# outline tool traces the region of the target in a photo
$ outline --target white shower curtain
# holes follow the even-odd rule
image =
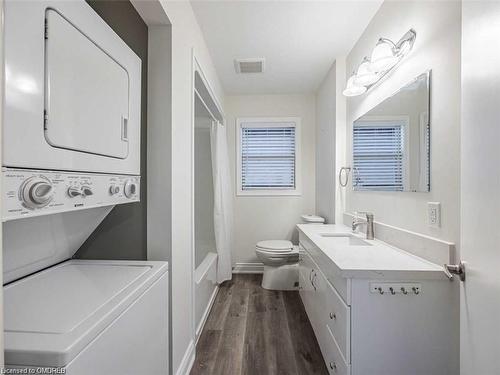
[[[231,259],[233,214],[232,205],[233,194],[230,175],[227,140],[226,135],[226,127],[218,122],[213,122],[211,129],[211,146],[214,192],[214,225],[216,245],[218,255],[217,270],[217,283],[232,279],[232,263]]]

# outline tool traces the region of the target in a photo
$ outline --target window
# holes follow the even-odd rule
[[[238,171],[237,175],[238,195],[289,195],[300,194],[298,185],[299,157],[299,129],[300,118],[274,118],[268,119],[258,118],[237,119],[237,165]]]
[[[373,190],[404,191],[407,179],[407,160],[405,140],[405,134],[407,126],[407,121],[402,119],[396,119],[384,120],[358,121],[353,125],[353,181],[355,190]]]

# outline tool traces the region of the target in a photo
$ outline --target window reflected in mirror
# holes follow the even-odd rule
[[[352,174],[354,190],[430,192],[430,128],[429,113],[430,71],[419,76],[412,82],[400,89],[397,93],[385,100],[353,123],[353,164]]]

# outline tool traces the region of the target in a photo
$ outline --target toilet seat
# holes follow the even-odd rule
[[[277,252],[272,250],[268,250],[259,248],[256,248],[256,252],[258,256],[262,256],[267,258],[268,259],[294,259],[299,253],[298,248],[295,248],[290,250],[286,252]]]
[[[285,254],[293,252],[294,247],[291,241],[285,240],[268,240],[264,241],[259,241],[256,245],[257,250],[264,252],[267,252],[275,254]]]

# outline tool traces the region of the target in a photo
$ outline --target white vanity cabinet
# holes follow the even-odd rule
[[[401,278],[406,272],[365,272],[360,268],[359,279],[351,269],[349,278],[344,276],[333,255],[319,246],[300,230],[300,254],[299,273],[300,295],[320,346],[329,374],[342,375],[453,375],[458,374],[458,336],[456,330],[458,319],[458,309],[452,308],[458,301],[457,287],[436,272],[407,273],[412,278]],[[399,276],[392,279],[391,275]]]
[[[300,245],[299,249],[300,257],[299,272],[300,278],[299,282],[300,288],[300,294],[310,321],[312,325],[323,354],[324,359],[331,374],[350,374],[350,308],[335,290],[328,281],[321,270],[316,264],[310,254]]]

